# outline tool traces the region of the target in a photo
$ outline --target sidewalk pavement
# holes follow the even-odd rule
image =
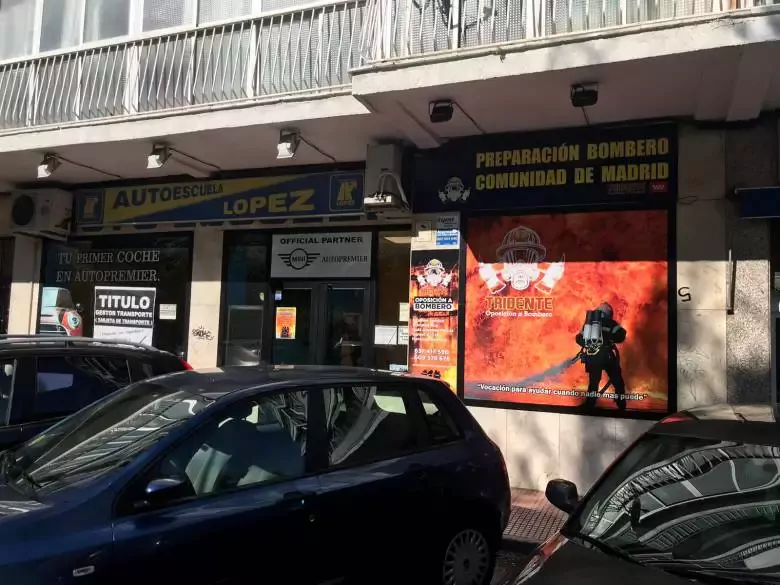
[[[512,489],[512,510],[508,524],[504,534],[504,543],[505,547],[525,552],[530,552],[560,529],[567,517],[565,513],[552,506],[546,499],[544,493],[532,490],[520,489]]]

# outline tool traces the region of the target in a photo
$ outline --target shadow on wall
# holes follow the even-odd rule
[[[508,452],[506,456],[512,485],[516,487],[544,490],[548,481],[555,478],[564,478],[576,483],[581,493],[587,491],[618,455],[653,424],[653,422],[611,418],[534,412],[510,411],[507,421],[507,436]]]

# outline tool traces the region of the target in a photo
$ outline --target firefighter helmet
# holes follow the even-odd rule
[[[506,233],[501,244],[496,252],[500,262],[508,263],[512,264],[517,263],[537,263],[543,260],[546,255],[546,249],[541,243],[540,237],[533,229],[523,226],[519,226]]]
[[[437,259],[433,259],[428,262],[424,269],[425,281],[431,286],[437,286],[442,283],[442,281],[445,275],[445,269],[442,263]]]
[[[601,312],[607,319],[612,319],[614,314],[612,306],[608,302],[603,302],[598,306],[597,310]]]
[[[445,270],[443,265],[440,261],[436,259],[432,259],[432,260],[428,262],[424,270],[425,274],[432,274],[430,273],[440,274],[444,273]]]

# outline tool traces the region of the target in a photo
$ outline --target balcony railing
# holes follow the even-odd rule
[[[591,31],[668,19],[721,13],[727,11],[776,4],[780,4],[780,0],[368,0],[366,24],[362,41],[361,55],[363,64],[368,64],[478,46],[543,38],[566,34]]]
[[[358,64],[359,46],[365,14],[365,2],[353,0],[295,11],[284,12],[253,19],[68,52],[18,61],[0,66],[0,132],[18,131],[25,128],[65,124],[135,115],[166,110],[189,109],[211,104],[314,93],[336,89],[350,83],[349,70]]]

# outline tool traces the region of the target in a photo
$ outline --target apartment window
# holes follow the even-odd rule
[[[142,31],[150,31],[192,24],[194,12],[194,4],[193,0],[143,0],[143,14]]]
[[[131,0],[86,0],[85,13],[84,42],[90,42],[104,40],[127,35],[130,31],[130,14]]]
[[[200,0],[198,3],[198,23],[202,24],[212,22],[233,18],[250,15],[252,10],[252,0]]]
[[[79,44],[82,32],[84,0],[44,0],[43,6],[40,43],[40,51],[46,51],[55,50],[75,46]]]
[[[32,52],[35,15],[35,0],[3,0],[0,4],[0,59],[8,59],[28,55]]]

